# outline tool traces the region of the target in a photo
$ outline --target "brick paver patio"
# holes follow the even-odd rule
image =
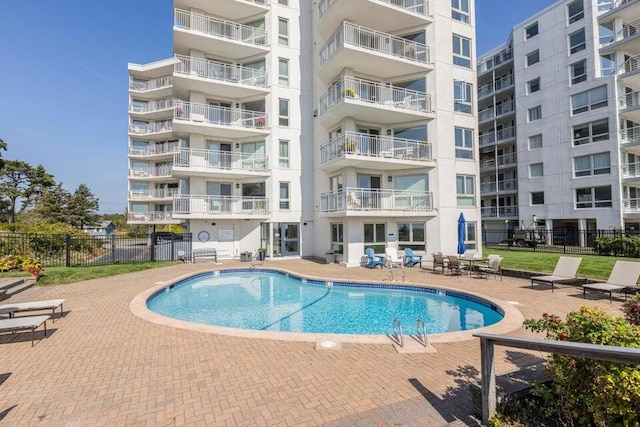
[[[220,266],[204,263],[179,265],[67,285],[31,288],[3,303],[66,298],[64,318],[49,323],[50,334],[31,347],[31,333],[0,335],[0,422],[9,425],[36,425],[59,426],[91,425],[316,426],[413,426],[474,425],[477,419],[468,384],[478,380],[480,355],[478,339],[434,344],[437,353],[399,354],[390,344],[342,344],[339,350],[317,350],[314,343],[232,337],[169,327],[149,322],[133,315],[128,306],[135,296],[156,284],[194,271],[248,265],[229,261]],[[594,305],[620,315],[621,301],[610,302],[602,295],[583,300],[580,288],[563,286],[551,293],[550,289],[530,289],[528,281],[504,277],[504,281],[442,276],[416,268],[407,270],[407,282],[431,284],[480,293],[516,304],[525,317],[539,317],[543,311],[562,315],[583,305]],[[387,277],[385,272],[360,268],[349,269],[302,260],[265,262],[265,267],[275,267],[310,275],[331,278],[381,281]],[[499,348],[498,374],[541,362],[542,354]],[[521,328],[512,334],[529,334]]]

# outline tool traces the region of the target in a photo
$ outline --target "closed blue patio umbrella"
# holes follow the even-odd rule
[[[460,255],[465,253],[466,251],[466,247],[464,242],[465,238],[465,232],[466,222],[463,213],[460,213],[460,215],[458,221],[458,240],[457,253]]]

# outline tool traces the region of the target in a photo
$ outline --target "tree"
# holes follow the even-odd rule
[[[1,177],[0,186],[0,196],[7,205],[8,222],[14,223],[15,221],[17,206],[20,199],[24,199],[29,190],[32,167],[27,163],[23,161],[14,160],[10,160],[5,162]]]
[[[2,150],[6,151],[7,149],[7,143],[0,139],[0,150]],[[4,165],[4,160],[2,159],[2,155],[0,152],[0,169],[2,169]]]
[[[38,165],[37,167],[31,169],[28,174],[29,184],[24,193],[24,199],[21,204],[20,212],[23,212],[35,205],[38,201],[47,191],[55,186],[55,182],[52,175],[48,173],[42,165]]]
[[[51,221],[65,223],[67,222],[69,215],[69,203],[72,195],[62,187],[62,183],[59,183],[58,185],[47,191],[39,198],[33,211],[40,217]]]
[[[68,221],[71,225],[77,228],[82,228],[86,225],[94,225],[98,223],[100,219],[100,215],[98,215],[99,201],[85,184],[80,184],[69,200],[68,207],[69,216]]]

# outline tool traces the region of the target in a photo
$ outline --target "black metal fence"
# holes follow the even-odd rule
[[[631,232],[617,229],[601,230],[594,230],[560,229],[548,230],[539,228],[522,230],[518,229],[483,229],[483,236],[484,246],[488,248],[499,248],[511,250],[518,250],[572,254],[630,257],[640,257],[640,235],[638,231]]]
[[[44,267],[65,266],[69,267],[84,266],[107,265],[112,264],[178,260],[190,256],[192,247],[191,234],[158,233],[143,237],[119,236],[82,236],[63,234],[7,233],[1,233],[0,238],[0,256],[9,255],[31,256],[40,260]]]

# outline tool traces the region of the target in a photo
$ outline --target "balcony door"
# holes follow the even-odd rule
[[[207,104],[210,106],[208,119],[212,124],[227,125],[232,124],[231,117],[231,111],[229,110],[231,107],[231,103],[227,102],[210,100]]]
[[[231,144],[229,143],[207,141],[208,150],[210,151],[209,156],[209,162],[212,167],[219,169],[231,169]]]
[[[380,130],[378,129],[359,127],[357,132],[362,135],[359,139],[357,148],[360,152],[362,154],[373,156],[378,156],[380,152]]]
[[[381,189],[381,176],[377,175],[368,175],[358,174],[357,179],[361,194],[360,200],[362,201],[363,207],[371,208],[376,210],[380,208],[380,194],[379,190]]]
[[[219,213],[224,212],[231,213],[231,197],[232,185],[229,183],[207,182],[207,195],[211,196],[208,208],[210,211]]]

